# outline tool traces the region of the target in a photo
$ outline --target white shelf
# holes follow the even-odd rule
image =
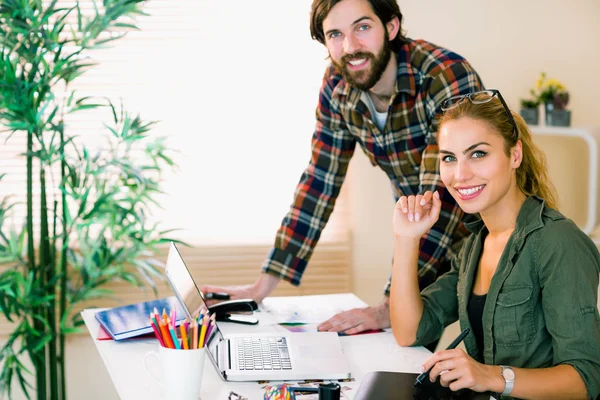
[[[598,223],[598,217],[597,213],[598,207],[598,176],[600,143],[600,128],[566,127],[542,126],[530,126],[531,132],[535,135],[557,136],[578,137],[584,140],[587,146],[589,154],[588,188],[587,203],[588,208],[586,221],[581,230],[589,235],[596,230]],[[600,244],[600,237],[592,238],[596,244]]]

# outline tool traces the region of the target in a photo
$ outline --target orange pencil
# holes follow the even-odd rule
[[[164,321],[160,320],[159,325],[161,333],[166,345],[166,347],[171,348],[175,348],[174,343],[173,343],[170,335],[167,329],[167,326]]]
[[[175,327],[176,325],[176,306],[174,302],[173,307],[171,310],[172,315],[171,316],[171,321],[173,326]]]
[[[181,324],[179,327],[180,329],[182,341],[183,348],[187,350],[189,348],[187,335],[185,327],[185,324]]]
[[[197,349],[198,347],[198,323],[197,319],[194,319],[193,323],[192,321],[193,328],[192,345],[192,349]]]

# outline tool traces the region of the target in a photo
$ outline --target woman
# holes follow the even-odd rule
[[[467,353],[459,349],[436,352],[423,366],[425,371],[432,367],[430,378],[455,391],[466,387],[476,391],[491,391],[519,398],[595,399],[600,394],[600,317],[597,310],[600,258],[597,247],[575,224],[555,210],[557,197],[547,175],[543,153],[533,144],[530,132],[522,118],[509,110],[499,92],[494,90],[454,97],[444,102],[438,133],[440,175],[447,189],[466,213],[479,215],[480,219],[466,225],[472,234],[464,243],[458,256],[453,259],[451,270],[419,294],[417,263],[420,238],[434,226],[442,210],[438,193],[427,192],[422,195],[403,197],[397,202],[393,219],[394,231],[394,261],[390,303],[392,329],[399,345],[425,345],[438,339],[446,326],[459,319],[462,329],[471,328],[464,342]]]

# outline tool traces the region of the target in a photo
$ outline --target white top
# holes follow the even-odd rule
[[[387,111],[383,112],[379,112],[377,111],[371,98],[366,92],[362,92],[361,98],[368,108],[374,118],[374,122],[378,129],[383,132],[386,124],[388,112]]]

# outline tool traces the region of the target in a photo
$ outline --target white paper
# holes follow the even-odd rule
[[[297,323],[318,324],[325,321],[338,313],[356,308],[363,308],[368,305],[351,293],[340,294],[305,296],[298,297],[294,296],[286,297],[272,297],[264,299],[260,306],[261,315],[267,316],[266,319],[275,323]]]

